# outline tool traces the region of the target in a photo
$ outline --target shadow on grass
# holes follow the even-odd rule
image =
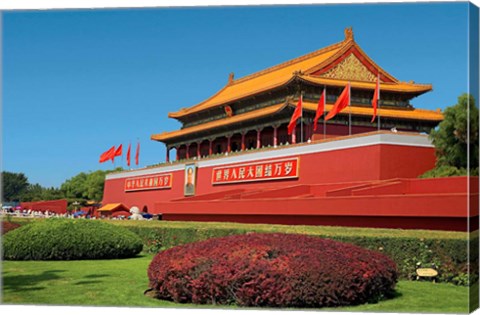
[[[95,284],[102,283],[102,281],[96,280],[95,279],[111,277],[107,274],[91,274],[83,277],[84,279],[88,279],[87,280],[79,281],[73,284],[76,285]],[[88,280],[91,279],[93,280]]]
[[[8,275],[3,277],[3,287],[5,291],[13,291],[17,292],[37,290],[42,290],[46,288],[42,286],[37,286],[41,283],[61,279],[61,277],[57,274],[60,273],[65,272],[65,270],[50,270],[44,272],[40,274],[26,275]]]
[[[89,279],[94,278],[92,279],[101,278],[108,277],[111,275],[105,274],[90,274],[92,275],[87,275],[82,278],[86,278]]]
[[[73,284],[76,285],[80,285],[95,284],[101,283],[103,281],[99,281],[93,280],[91,281],[80,281]]]

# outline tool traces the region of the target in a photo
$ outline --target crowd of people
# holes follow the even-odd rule
[[[46,210],[45,211],[28,209],[16,209],[9,207],[3,207],[0,211],[0,216],[11,216],[21,218],[60,218],[83,219],[93,219],[122,220],[152,220],[153,216],[148,214],[144,216],[137,211],[132,211],[130,216],[121,215],[117,216],[108,216],[102,215],[98,217],[89,213],[82,211],[76,211],[64,213],[60,214],[52,211]],[[139,209],[135,207],[131,209],[136,208],[135,210]]]

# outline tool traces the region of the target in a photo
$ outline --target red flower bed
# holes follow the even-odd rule
[[[384,255],[349,244],[303,235],[281,234],[246,234],[210,239],[205,241],[178,246],[157,254],[149,265],[148,272],[151,287],[154,291],[157,298],[183,303],[216,304],[235,304],[243,306],[314,307],[353,305],[380,299],[393,292],[397,279],[396,263]]]
[[[2,230],[2,235],[3,235],[15,229],[20,227],[21,225],[14,223],[6,221],[2,221],[2,227],[1,232]]]

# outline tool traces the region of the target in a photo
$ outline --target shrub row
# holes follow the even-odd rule
[[[436,281],[453,283],[459,285],[468,285],[468,269],[473,270],[470,281],[471,283],[478,281],[478,235],[473,233],[470,237],[472,241],[470,255],[472,261],[468,261],[468,242],[466,233],[434,231],[404,231],[390,230],[371,232],[375,229],[361,229],[339,228],[333,230],[329,227],[307,227],[303,233],[300,226],[293,229],[283,226],[274,226],[234,224],[226,224],[227,228],[222,228],[223,224],[212,225],[201,223],[187,223],[184,228],[177,222],[170,224],[156,224],[156,222],[143,222],[139,224],[132,222],[114,222],[138,234],[143,240],[145,252],[154,253],[175,246],[217,237],[255,232],[302,233],[349,243],[388,255],[397,265],[400,279],[415,279],[417,267],[431,267],[433,264],[440,273]]]
[[[237,235],[203,241],[175,247],[157,254],[152,261],[148,270],[150,285],[155,291],[157,297],[181,303],[214,304],[234,304],[242,306],[299,307],[315,307],[355,305],[371,301],[377,301],[393,293],[397,277],[395,263],[384,255],[349,244],[299,234],[262,234],[253,233],[245,235]]]
[[[135,233],[123,228],[99,221],[87,220],[55,219],[51,218],[27,224],[6,234],[3,238],[3,258],[7,260],[68,260],[91,259],[107,259],[133,257],[141,251],[143,247],[142,241]]]

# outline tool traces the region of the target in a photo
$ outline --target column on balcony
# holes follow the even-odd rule
[[[179,152],[180,146],[176,146],[175,148],[176,150],[176,161],[180,160],[179,159]]]
[[[196,143],[197,145],[197,152],[196,154],[198,160],[201,156],[200,148],[201,144],[201,141],[200,141]]]
[[[280,126],[279,124],[275,124],[274,126],[273,124],[273,147],[275,147],[276,148],[278,144],[278,127]]]
[[[257,143],[256,148],[259,149],[261,148],[261,133],[262,129],[260,128],[255,130],[257,131]]]
[[[231,139],[232,135],[231,134],[227,134],[229,135],[226,135],[227,141],[227,153],[230,153],[231,151]]]
[[[212,150],[213,141],[216,139],[214,138],[210,138],[208,139],[209,143],[209,155],[210,157],[213,153],[213,148]]]
[[[245,151],[246,147],[245,140],[245,135],[246,135],[248,131],[245,131],[245,130],[241,132],[241,150],[244,151]]]

